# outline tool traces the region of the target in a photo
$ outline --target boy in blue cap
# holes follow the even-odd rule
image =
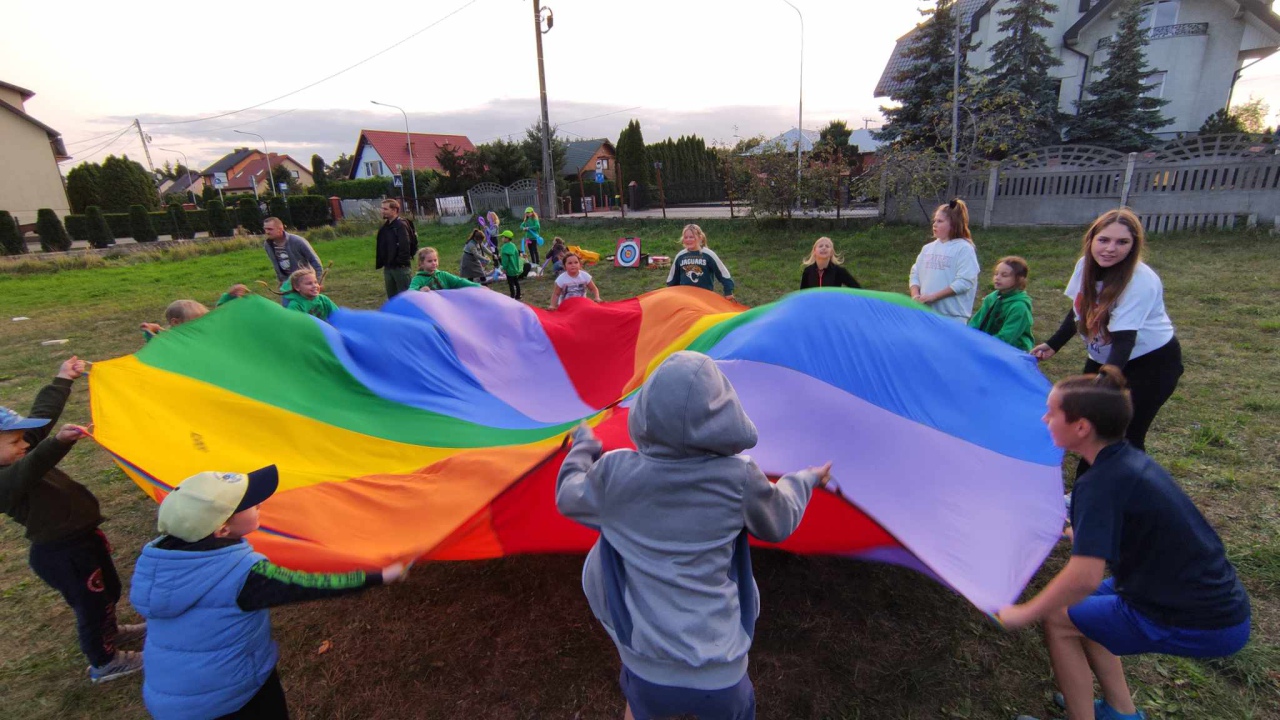
[[[275,566],[243,539],[259,527],[259,506],[275,492],[279,481],[275,465],[247,473],[202,472],[183,481],[160,504],[157,527],[162,536],[145,546],[136,564],[129,599],[149,623],[142,699],[156,720],[203,720],[226,717],[288,719],[287,704],[276,668],[278,648],[271,636],[268,608],[288,603],[341,596],[405,578],[407,567],[399,562],[377,572],[305,573]]]
[[[25,528],[30,543],[29,564],[36,575],[59,592],[75,613],[80,646],[90,664],[90,681],[100,683],[134,673],[142,668],[141,652],[117,651],[116,646],[141,639],[146,631],[145,625],[117,626],[115,609],[122,589],[105,535],[97,528],[103,520],[97,498],[56,466],[87,431],[70,423],[51,436],[51,431],[67,403],[74,380],[86,373],[86,363],[74,356],[64,362],[54,380],[38,393],[29,418],[0,406],[0,509]]]

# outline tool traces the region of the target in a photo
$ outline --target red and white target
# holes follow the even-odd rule
[[[641,259],[641,247],[639,238],[618,238],[615,256],[615,266],[636,268],[640,267]]]

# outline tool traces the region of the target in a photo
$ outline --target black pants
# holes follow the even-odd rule
[[[1151,352],[1129,361],[1123,370],[1130,392],[1133,408],[1133,416],[1124,437],[1135,447],[1145,451],[1145,438],[1150,427],[1163,404],[1171,397],[1184,370],[1179,340],[1175,337],[1163,346]],[[1097,372],[1102,365],[1090,359],[1085,364],[1083,372],[1087,374]],[[1082,459],[1077,469],[1077,477],[1089,468],[1089,464]]]
[[[537,240],[533,238],[526,239],[526,245],[531,262],[535,265],[541,264],[540,263]]]
[[[516,275],[507,275],[510,296],[515,299],[522,299],[522,294],[520,280],[528,275],[532,266],[529,264],[525,264],[521,272]]]
[[[76,615],[78,639],[82,651],[92,665],[101,666],[110,662],[115,656],[114,642],[117,631],[116,606],[121,594],[121,584],[112,560],[110,546],[102,532],[95,529],[64,540],[50,543],[32,544],[29,553],[29,563],[35,574],[61,594]]]
[[[288,720],[288,710],[285,696],[276,668],[272,673],[259,691],[240,709],[232,713],[220,717],[215,720]]]

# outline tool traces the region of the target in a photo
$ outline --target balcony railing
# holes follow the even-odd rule
[[[1156,40],[1182,37],[1203,36],[1208,35],[1208,22],[1202,23],[1189,23],[1161,26],[1147,31],[1148,40]],[[1114,35],[1100,38],[1097,44],[1098,49],[1109,47],[1114,41]]]

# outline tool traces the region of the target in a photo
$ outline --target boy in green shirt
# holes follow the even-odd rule
[[[431,246],[420,249],[416,256],[418,271],[411,280],[409,290],[414,291],[424,291],[454,289],[469,287],[480,287],[479,284],[444,271],[438,269],[439,263],[438,251]]]
[[[310,268],[304,268],[294,272],[282,287],[287,309],[303,312],[325,321],[338,308],[326,295],[320,294],[321,287],[315,271]]]
[[[529,272],[529,266],[521,256],[519,251],[514,242],[514,235],[510,230],[501,232],[500,236],[503,240],[500,250],[500,264],[506,276],[509,288],[509,293],[511,297],[518,300],[522,299],[520,280]]]

